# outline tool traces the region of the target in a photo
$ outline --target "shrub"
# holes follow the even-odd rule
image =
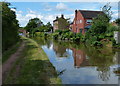
[[[58,39],[59,33],[57,32],[53,33],[52,35],[55,40]]]
[[[102,46],[102,43],[99,41],[95,41],[91,43],[93,44],[91,45],[96,46]]]
[[[55,30],[55,34],[57,31],[59,34],[60,35],[61,35],[63,31],[58,29],[59,30]]]

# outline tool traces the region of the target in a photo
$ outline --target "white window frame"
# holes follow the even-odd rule
[[[82,20],[79,20],[80,23],[82,23]]]
[[[87,24],[91,24],[92,22],[92,20],[91,19],[87,19],[86,22]]]

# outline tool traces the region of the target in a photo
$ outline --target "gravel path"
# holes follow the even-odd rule
[[[23,50],[25,46],[25,43],[23,41],[20,46],[16,52],[10,56],[10,57],[2,66],[2,79],[3,83],[8,74],[11,69],[18,58],[20,57],[21,53]]]

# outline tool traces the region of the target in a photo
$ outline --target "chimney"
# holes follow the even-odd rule
[[[77,21],[77,10],[75,10],[75,21]],[[76,22],[75,23],[76,25]]]
[[[77,19],[77,10],[75,10],[75,16]]]
[[[62,13],[61,18],[64,18],[64,15]]]
[[[55,18],[58,19],[58,16]]]

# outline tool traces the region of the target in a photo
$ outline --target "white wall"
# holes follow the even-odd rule
[[[114,39],[115,39],[117,44],[120,43],[120,32],[116,31],[114,31]]]

